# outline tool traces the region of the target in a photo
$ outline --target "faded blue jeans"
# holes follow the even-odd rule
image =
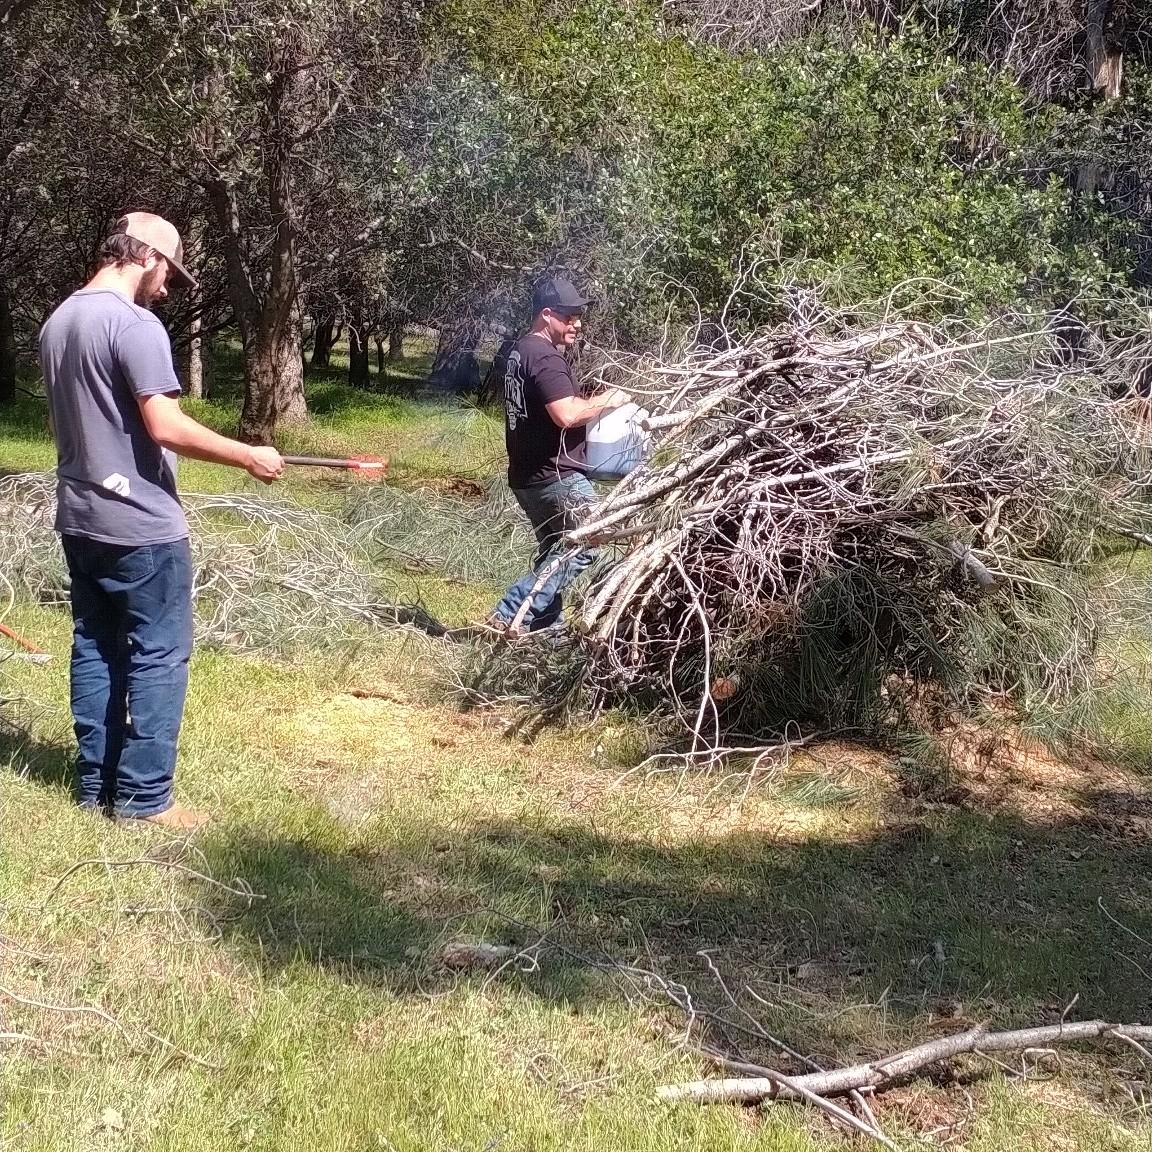
[[[171,806],[178,737],[183,714],[193,637],[191,592],[193,570],[188,540],[148,546],[113,545],[64,534],[62,542],[70,576],[74,633],[71,664],[71,704],[78,746],[76,794],[80,806],[109,808],[116,815],[140,817],[157,814]]]
[[[545,485],[511,491],[531,523],[537,540],[538,550],[531,570],[510,587],[492,615],[507,624],[514,620],[522,604],[531,595],[530,603],[520,625],[526,631],[537,631],[560,621],[563,605],[563,591],[595,560],[596,552],[592,550],[578,551],[557,564],[568,549],[562,538],[565,533],[580,526],[588,508],[598,499],[593,486],[584,475],[571,474]],[[542,576],[544,581],[533,596],[532,591]]]

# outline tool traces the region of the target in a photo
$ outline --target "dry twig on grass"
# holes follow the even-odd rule
[[[133,1047],[141,1047],[118,1017],[102,1009],[89,1005],[76,1005],[52,1003],[21,995],[5,987],[0,987],[0,996],[19,1005],[51,1013],[91,1017],[110,1025]],[[158,1044],[166,1051],[206,1068],[219,1070],[223,1065],[198,1056],[180,1047],[164,1037],[146,1028],[139,1028],[141,1035]]]
[[[192,878],[224,892],[245,899],[249,908],[253,901],[265,899],[264,895],[256,892],[242,879],[238,878],[230,885],[220,881],[179,861],[153,857],[143,857],[127,859],[113,859],[100,857],[82,860],[69,867],[55,882],[42,903],[42,910],[46,909],[56,894],[71,876],[87,867],[96,867],[108,870],[147,866],[173,871]]]
[[[810,1095],[833,1097],[856,1091],[879,1092],[896,1085],[928,1067],[964,1054],[1015,1051],[1102,1039],[1113,1039],[1136,1045],[1151,1064],[1152,1058],[1141,1044],[1152,1042],[1152,1026],[1091,1021],[1072,1022],[1001,1032],[974,1029],[932,1041],[872,1062],[788,1078],[788,1084],[777,1073],[733,1079],[709,1080],[658,1087],[657,1096],[666,1102],[685,1101],[697,1103],[735,1102],[753,1103],[767,1099],[809,1099]]]
[[[56,879],[41,904],[41,911],[46,910],[68,880],[82,870],[95,867],[107,871],[146,867],[152,867],[178,874],[243,899],[246,907],[251,907],[253,901],[264,899],[262,894],[254,892],[246,882],[238,878],[229,883],[225,883],[175,857],[151,855],[126,859],[94,858],[81,860],[72,865]],[[92,1018],[110,1025],[132,1046],[138,1048],[143,1046],[130,1029],[113,1013],[93,1005],[77,1005],[51,1002],[20,994],[10,989],[0,987],[0,996],[20,1005],[45,1012]],[[142,1026],[137,1026],[134,1031],[168,1052],[207,1068],[220,1068],[220,1064],[196,1055],[163,1036]],[[185,841],[176,841],[162,850],[174,847],[179,856],[196,851]],[[153,909],[124,909],[137,914]],[[18,948],[24,954],[33,957],[37,954]]]

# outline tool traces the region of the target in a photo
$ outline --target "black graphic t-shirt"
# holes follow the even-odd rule
[[[563,430],[553,422],[546,409],[546,404],[579,394],[566,359],[547,339],[529,334],[521,338],[509,356],[505,372],[506,442],[509,461],[508,480],[511,487],[522,488],[545,484],[566,475],[585,472],[585,429],[580,427]]]

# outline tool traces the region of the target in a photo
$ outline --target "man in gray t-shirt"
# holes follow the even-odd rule
[[[41,330],[39,348],[58,454],[56,522],[69,570],[74,632],[71,669],[71,702],[78,744],[77,797],[81,806],[108,811],[115,816],[189,830],[203,823],[207,815],[173,803],[172,788],[192,644],[192,567],[186,520],[175,489],[175,454],[241,467],[265,483],[278,478],[284,464],[275,448],[249,446],[214,433],[182,413],[168,334],[147,306],[166,297],[170,278],[187,287],[196,284],[182,266],[182,247],[175,227],[151,213],[131,213],[120,220],[101,248],[99,269],[90,282],[58,307]]]
[[[141,398],[180,394],[167,333],[157,317],[112,288],[87,287],[70,296],[53,314],[40,335],[40,359],[48,386],[58,453],[58,503],[55,527],[61,533],[109,543],[147,545],[168,543],[188,537],[187,523],[176,493],[173,456],[151,437],[138,408]]]

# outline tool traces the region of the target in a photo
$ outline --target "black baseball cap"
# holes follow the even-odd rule
[[[571,314],[584,309],[591,301],[583,297],[569,280],[560,276],[549,276],[539,281],[534,288],[533,297],[533,310],[534,314],[548,308],[558,312]]]

